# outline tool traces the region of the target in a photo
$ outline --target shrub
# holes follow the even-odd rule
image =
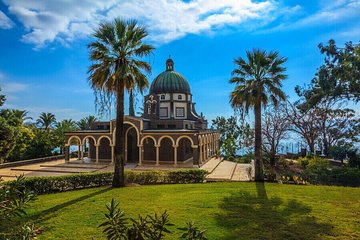
[[[166,234],[172,234],[166,227],[173,226],[168,220],[169,216],[165,210],[159,217],[156,213],[154,216],[148,215],[144,217],[139,215],[138,219],[130,218],[126,218],[124,212],[120,210],[119,205],[113,198],[112,201],[106,205],[107,211],[105,215],[106,220],[101,224],[100,223],[99,227],[104,228],[103,232],[106,236],[107,239],[112,240],[126,239],[131,240],[138,240],[153,239],[160,240],[164,238]],[[205,230],[202,231],[195,227],[193,223],[188,223],[186,228],[178,228],[181,230],[186,231],[180,238],[191,240],[206,240],[205,234]]]
[[[26,240],[35,239],[37,234],[37,230],[33,224],[27,222],[22,225],[18,225],[14,224],[14,220],[19,217],[23,217],[26,213],[24,209],[31,201],[35,200],[35,194],[30,190],[26,188],[24,183],[25,179],[22,174],[15,180],[10,183],[5,184],[3,183],[0,184],[0,227],[0,239],[21,239]]]
[[[345,168],[335,169],[334,168],[331,172],[331,180],[330,184],[337,185],[348,186],[355,187],[359,187],[360,185],[360,169],[356,168],[346,167]]]
[[[360,157],[356,150],[353,150],[348,152],[349,164],[350,167],[355,167],[360,168]]]
[[[79,174],[69,175],[64,176],[42,177],[24,178],[24,184],[26,188],[31,190],[38,194],[43,194],[67,191],[77,189],[92,187],[107,186],[111,185],[113,177],[113,173],[83,173]],[[192,169],[188,170],[160,171],[125,171],[125,178],[127,183],[135,183],[143,185],[171,183],[171,184],[182,183],[199,183],[204,182],[207,172],[199,169]]]
[[[350,186],[355,187],[360,186],[360,169],[356,168],[347,167],[341,168],[330,168],[327,161],[319,158],[315,158],[310,160],[308,165],[301,176],[308,181],[313,184],[333,185]]]

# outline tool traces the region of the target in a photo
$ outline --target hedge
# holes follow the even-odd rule
[[[39,177],[25,178],[24,183],[25,187],[33,191],[37,194],[43,194],[61,192],[78,189],[93,187],[107,186],[111,185],[113,177],[113,173],[82,173],[81,174],[67,175],[63,176]],[[156,184],[166,184],[189,183],[200,183],[205,181],[205,176],[207,175],[207,171],[198,169],[192,169],[188,170],[158,171],[125,171],[125,178],[127,183],[134,183],[143,185]]]
[[[356,168],[352,168],[348,167],[331,169],[324,167],[307,167],[302,174],[302,177],[312,184],[329,185],[347,186],[354,187],[360,187],[360,169]]]

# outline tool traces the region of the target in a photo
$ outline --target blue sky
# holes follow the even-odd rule
[[[87,82],[87,69],[89,65],[87,45],[91,40],[90,35],[99,22],[111,20],[116,17],[137,19],[149,29],[149,37],[145,40],[157,47],[153,56],[148,59],[152,66],[152,73],[149,77],[150,82],[165,69],[165,61],[170,53],[175,63],[175,70],[179,72],[189,81],[198,113],[202,112],[210,120],[220,115],[228,116],[234,113],[229,104],[229,93],[233,87],[228,82],[235,57],[245,56],[245,51],[255,48],[279,51],[281,55],[289,58],[286,64],[288,77],[284,84],[284,90],[293,101],[297,98],[294,92],[294,86],[309,83],[323,59],[317,48],[318,43],[335,39],[339,45],[349,41],[358,42],[360,38],[360,0],[308,1],[279,1],[223,0],[219,1],[203,0],[184,1],[174,0],[123,1],[109,0],[59,1],[35,0],[0,0],[0,85],[7,98],[5,107],[28,110],[30,116],[36,119],[41,112],[53,112],[59,120],[70,118],[77,120],[91,114],[96,116],[93,93]]]

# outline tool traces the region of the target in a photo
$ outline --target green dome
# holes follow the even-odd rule
[[[187,81],[182,75],[177,72],[174,71],[174,62],[169,58],[166,62],[166,71],[163,72],[158,75],[153,81],[150,88],[150,92],[155,94],[168,93],[185,93],[190,94],[190,87]]]

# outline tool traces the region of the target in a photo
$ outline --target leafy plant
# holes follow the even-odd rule
[[[24,208],[27,204],[35,199],[35,194],[30,190],[25,187],[24,182],[24,178],[23,174],[9,184],[0,184],[0,220],[11,220],[13,217],[26,215]]]
[[[171,235],[171,231],[167,228],[175,225],[169,222],[169,216],[165,210],[161,215],[155,213],[154,216],[147,215],[143,218],[140,214],[137,219],[125,217],[125,213],[119,208],[119,203],[113,199],[106,206],[108,212],[105,215],[106,220],[101,224],[100,223],[99,228],[103,228],[103,232],[108,240],[118,240],[122,239],[129,240],[159,240],[164,239],[165,235]],[[200,230],[193,222],[189,222],[186,227],[177,229],[185,231],[180,237],[181,239],[196,240],[206,240],[205,234],[205,230]]]
[[[205,234],[206,230],[201,230],[197,227],[195,226],[194,222],[188,222],[187,225],[187,227],[181,228],[177,228],[180,230],[186,231],[186,232],[182,234],[180,238],[182,239],[193,240],[207,240],[207,237],[206,239]]]
[[[0,186],[0,221],[1,225],[8,224],[6,227],[2,226],[1,229],[4,230],[6,229],[7,232],[0,232],[0,239],[12,239],[16,240],[20,239],[25,240],[35,239],[38,231],[32,223],[26,223],[20,226],[9,224],[17,217],[21,217],[27,214],[24,209],[29,203],[35,199],[35,194],[30,190],[25,187],[24,180],[24,176],[22,175],[15,180],[7,184],[3,183]]]
[[[106,220],[98,226],[104,228],[103,232],[106,236],[108,240],[128,239],[131,240],[143,240],[147,239],[152,240],[159,240],[164,238],[166,233],[171,233],[167,228],[169,226],[173,226],[168,219],[168,215],[165,210],[159,217],[156,213],[153,217],[149,215],[143,218],[140,214],[138,219],[128,218],[125,217],[125,213],[119,208],[119,204],[114,199],[108,204],[106,206],[108,213],[105,214]]]

